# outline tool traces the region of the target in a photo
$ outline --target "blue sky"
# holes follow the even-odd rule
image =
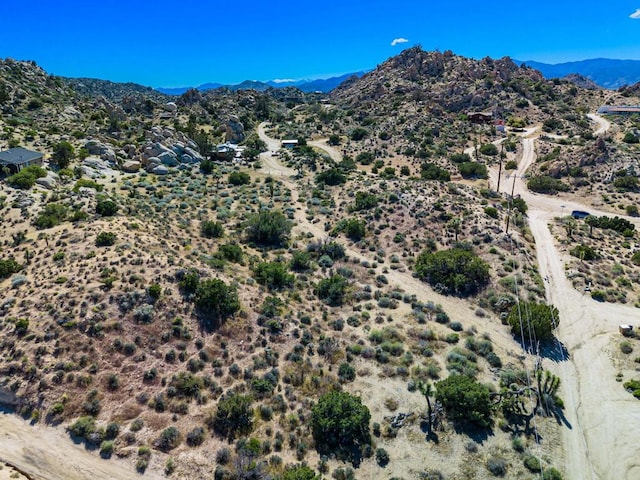
[[[421,0],[326,0],[319,2],[284,0],[205,1],[91,0],[3,0],[0,32],[0,57],[35,61],[50,73],[64,76],[101,78],[116,81],[130,81],[156,87],[192,86],[208,82],[237,83],[247,79],[259,80],[324,77],[373,68],[405,48],[419,43],[425,49],[453,50],[457,54],[475,58],[508,56],[522,60],[536,60],[551,63],[600,57],[640,60],[640,1],[540,0],[532,2]]]

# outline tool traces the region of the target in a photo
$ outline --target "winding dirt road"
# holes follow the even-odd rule
[[[623,389],[616,377],[612,354],[619,340],[618,324],[625,323],[640,326],[640,311],[632,307],[596,302],[587,295],[576,291],[566,277],[564,263],[547,224],[552,218],[576,210],[584,210],[596,215],[608,214],[575,202],[570,202],[557,198],[529,193],[522,178],[535,159],[535,138],[523,138],[523,157],[514,176],[501,184],[501,191],[508,192],[512,189],[523,197],[529,206],[529,224],[536,242],[537,257],[541,276],[548,279],[546,286],[547,300],[559,309],[560,321],[557,331],[559,361],[545,360],[545,367],[561,378],[561,395],[565,401],[565,413],[568,426],[561,428],[565,454],[564,465],[567,479],[584,480],[588,479],[635,480],[640,478],[640,458],[638,454],[637,440],[640,429],[640,403]],[[598,125],[596,133],[603,134],[610,126],[609,122],[593,114],[588,116]],[[490,172],[491,181],[495,186],[498,172],[493,167]],[[628,218],[638,226],[638,219]]]

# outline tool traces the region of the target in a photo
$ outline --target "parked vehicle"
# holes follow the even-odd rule
[[[590,213],[585,211],[575,210],[573,210],[571,214],[573,218],[578,219],[582,219],[590,215]]]

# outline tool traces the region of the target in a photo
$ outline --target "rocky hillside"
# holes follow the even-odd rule
[[[547,82],[535,71],[515,66],[509,59],[479,61],[413,48],[341,87],[329,99],[290,88],[275,91],[188,91],[172,102],[139,94],[87,97],[48,77],[32,64],[10,63],[0,80],[10,93],[0,103],[12,111],[1,119],[5,142],[41,148],[49,154],[44,166],[0,181],[0,290],[9,292],[0,305],[0,391],[27,419],[65,427],[71,437],[106,456],[126,457],[133,470],[178,478],[269,479],[313,478],[316,472],[336,478],[491,478],[499,475],[527,479],[562,467],[557,448],[562,405],[553,376],[543,392],[526,384],[535,362],[516,339],[518,301],[544,301],[544,284],[535,264],[535,246],[526,222],[527,203],[507,200],[487,187],[487,164],[496,160],[501,133],[492,122],[477,126],[468,120],[472,110],[488,111],[519,129],[540,124],[568,134],[589,129],[583,114],[599,94],[565,82]],[[257,163],[205,160],[208,145],[235,136],[255,155],[270,146]],[[505,134],[505,162],[517,165],[519,139]],[[300,138],[295,149],[278,149],[275,137]],[[474,406],[472,416],[458,399],[461,391]]]
[[[52,108],[56,108],[70,104],[76,97],[72,89],[68,87],[62,79],[48,74],[33,61],[16,61],[8,58],[0,61],[0,104],[3,115],[10,115],[20,111],[36,113],[44,107],[49,112]]]
[[[122,83],[90,78],[70,78],[62,77],[62,81],[68,85],[80,95],[91,97],[104,97],[110,101],[122,101],[125,97],[140,96],[159,102],[167,102],[172,100],[171,97],[157,91],[150,87],[146,87],[135,83]]]

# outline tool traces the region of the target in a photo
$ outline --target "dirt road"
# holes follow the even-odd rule
[[[616,371],[612,359],[612,352],[619,347],[618,324],[622,322],[640,326],[640,311],[632,307],[596,302],[587,295],[575,290],[566,277],[563,261],[548,226],[548,222],[555,216],[569,213],[573,210],[585,210],[597,215],[607,214],[587,206],[553,197],[538,195],[528,192],[522,177],[535,159],[534,138],[524,138],[523,143],[523,156],[515,176],[502,183],[500,191],[507,192],[515,186],[514,192],[523,196],[529,206],[529,224],[536,241],[537,257],[541,276],[548,279],[546,286],[547,299],[559,309],[560,321],[557,331],[559,361],[544,360],[543,365],[561,378],[561,395],[565,402],[565,414],[569,426],[562,428],[565,455],[564,462],[556,460],[556,464],[564,464],[567,479],[640,479],[640,459],[637,454],[637,433],[640,429],[640,403],[624,390],[616,378]],[[598,126],[596,133],[603,134],[609,127],[609,122],[596,115],[589,116]],[[495,186],[497,178],[497,169],[492,168],[490,178]],[[567,354],[562,353],[560,342],[565,347]],[[639,220],[628,218],[637,224]]]
[[[278,176],[281,177],[287,177],[294,176],[296,173],[294,169],[285,166],[280,163],[275,153],[279,151],[281,147],[281,142],[268,136],[266,133],[267,122],[262,122],[258,127],[258,134],[260,139],[264,141],[267,147],[267,151],[260,154],[259,158],[262,165],[261,170],[265,174]]]
[[[321,149],[328,153],[331,158],[334,162],[339,163],[342,161],[343,157],[342,153],[337,149],[327,144],[327,140],[317,140],[313,141],[307,141],[308,145]]]
[[[116,459],[106,460],[101,459],[96,452],[92,453],[86,450],[83,446],[74,444],[63,431],[38,425],[32,426],[16,415],[6,413],[0,410],[0,461],[16,466],[33,480],[51,480],[55,479],[76,480],[126,480],[137,477],[134,466],[125,461]],[[161,475],[147,469],[144,478],[154,479],[165,478]]]

